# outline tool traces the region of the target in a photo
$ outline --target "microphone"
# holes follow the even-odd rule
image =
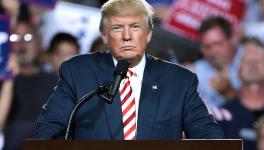
[[[118,61],[116,68],[114,72],[114,76],[115,76],[113,84],[110,86],[110,90],[109,90],[108,94],[110,98],[111,99],[113,100],[117,92],[117,91],[119,88],[120,83],[126,76],[129,65],[129,63],[125,60],[122,60]]]

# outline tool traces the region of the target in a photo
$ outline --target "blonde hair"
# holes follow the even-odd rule
[[[153,16],[154,14],[153,7],[144,0],[109,0],[102,6],[101,11],[101,16],[100,27],[99,25],[100,32],[103,32],[104,31],[104,27],[107,21],[107,17],[108,18],[112,16],[135,16],[140,15],[144,16],[146,20],[146,24],[148,25],[148,29],[151,30],[153,29]]]

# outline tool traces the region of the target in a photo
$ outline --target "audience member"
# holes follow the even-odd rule
[[[239,87],[239,83],[237,75],[237,70],[239,65],[240,55],[240,51],[236,47],[237,40],[234,37],[231,26],[227,20],[221,17],[213,16],[203,21],[199,29],[200,35],[201,52],[204,58],[194,63],[194,70],[197,74],[199,79],[199,89],[201,96],[207,105],[219,107],[225,103],[226,99],[230,99],[236,95],[235,91],[234,89]]]
[[[105,44],[104,43],[101,37],[98,37],[92,44],[90,51],[90,53],[95,52],[108,50],[110,48]]]
[[[264,53],[264,47],[262,43],[258,39],[254,38],[246,38],[242,41],[242,45],[244,49],[244,53],[241,60],[241,64],[239,70],[239,75],[242,83],[238,98],[226,104],[223,108],[230,112],[232,117],[230,120],[224,120],[219,122],[222,127],[227,138],[242,138],[244,141],[244,150],[252,150],[256,149],[255,146],[256,135],[255,132],[255,124],[259,117],[264,114]]]
[[[12,90],[13,96],[11,107],[8,115],[6,124],[4,130],[5,141],[5,145],[4,149],[21,149],[22,144],[24,139],[33,138],[34,134],[35,127],[35,123],[42,105],[51,93],[53,86],[55,86],[57,79],[57,75],[44,73],[40,68],[40,61],[38,61],[38,57],[40,54],[38,39],[38,35],[34,27],[30,23],[26,22],[18,22],[14,28],[14,34],[12,34],[12,45],[13,51],[17,59],[20,70],[14,81],[14,85]]]
[[[80,47],[76,38],[70,34],[66,33],[57,33],[52,39],[50,43],[50,45],[48,49],[48,52],[50,56],[51,68],[52,72],[56,73],[56,75],[59,71],[59,68],[62,62],[78,54],[79,54],[79,49]]]

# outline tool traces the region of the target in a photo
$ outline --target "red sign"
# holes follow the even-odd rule
[[[176,0],[172,5],[170,13],[163,23],[163,27],[168,30],[186,38],[196,41],[198,40],[198,34],[197,30],[201,23],[201,21],[210,16],[214,16],[216,15],[221,16],[227,19],[231,23],[234,28],[240,23],[243,18],[246,7],[244,0]]]

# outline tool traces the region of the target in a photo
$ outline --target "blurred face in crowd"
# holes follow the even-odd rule
[[[226,36],[222,30],[218,27],[217,26],[210,29],[201,35],[201,51],[204,57],[211,65],[217,69],[221,69],[225,66],[231,63],[235,53],[235,50],[233,46],[232,40]]]
[[[11,35],[11,40],[13,43],[13,49],[16,55],[17,55],[18,63],[21,65],[29,65],[33,63],[38,54],[39,50],[39,45],[36,44],[35,38],[32,32],[32,30],[30,26],[24,23],[18,23],[15,28],[14,30],[14,34]]]
[[[78,48],[73,44],[69,42],[65,41],[66,42],[62,42],[58,44],[55,48],[54,52],[51,57],[52,57],[52,63],[54,70],[58,72],[60,66],[62,62],[78,54]]]
[[[240,77],[243,82],[250,83],[264,83],[264,50],[263,48],[252,43],[248,43],[244,45],[244,53],[241,62],[239,73],[240,73]]]
[[[141,59],[145,52],[145,49],[147,45],[151,39],[152,32],[148,27],[146,19],[142,16],[138,15],[134,16],[133,15],[129,16],[112,16],[108,17],[106,22],[104,25],[104,31],[102,32],[102,36],[104,43],[108,45],[110,48],[112,52],[113,57],[118,60],[122,60],[124,59],[129,61],[132,66],[136,65]]]

